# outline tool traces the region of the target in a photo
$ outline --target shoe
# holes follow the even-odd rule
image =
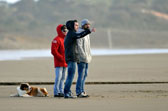
[[[83,92],[83,94],[88,97],[90,96],[85,93],[87,92]]]
[[[86,98],[90,96],[88,95],[84,92],[81,93],[76,96],[79,98]]]
[[[54,97],[61,97],[58,95],[54,95]]]
[[[58,95],[54,95],[54,97],[64,97],[64,94],[62,93],[58,93]]]
[[[64,97],[64,94],[62,93],[58,93],[60,97]]]
[[[77,98],[77,96],[73,96],[73,94],[71,93],[66,93],[68,94],[64,94],[64,98],[68,99],[69,98],[73,99]]]

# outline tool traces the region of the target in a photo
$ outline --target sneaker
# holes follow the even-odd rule
[[[59,93],[60,98],[61,97],[64,97],[64,94],[63,93]]]
[[[54,97],[61,97],[58,95],[54,95]]]
[[[87,92],[82,92],[85,96],[89,97],[90,96],[85,93]]]
[[[77,98],[77,96],[73,96],[73,94],[71,93],[66,93],[68,94],[64,94],[64,98],[68,99],[69,98],[73,99]]]
[[[83,92],[77,95],[78,98],[86,98],[90,96]]]
[[[64,97],[64,94],[62,93],[58,93],[58,95],[54,95],[54,97]]]

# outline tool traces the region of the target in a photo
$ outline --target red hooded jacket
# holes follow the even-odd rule
[[[61,24],[57,26],[56,30],[58,34],[53,40],[52,43],[51,48],[51,52],[54,57],[54,66],[57,67],[67,67],[67,65],[65,60],[65,56],[64,41],[65,35],[62,33],[61,28],[63,25]]]

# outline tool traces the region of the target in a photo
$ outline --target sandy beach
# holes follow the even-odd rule
[[[74,111],[78,110],[83,111],[87,110],[90,111],[145,111],[167,111],[168,107],[167,105],[168,101],[168,84],[90,84],[86,86],[86,90],[90,97],[88,98],[67,99],[61,98],[53,98],[53,85],[34,85],[41,87],[46,87],[49,92],[50,97],[43,98],[45,97],[24,98],[10,97],[9,98],[10,94],[15,94],[17,85],[1,85],[0,87],[1,91],[0,96],[0,111],[17,111],[22,110],[27,111],[31,110],[36,111],[43,111],[47,110],[51,111],[60,110],[64,111],[67,110]],[[168,62],[168,54],[149,54],[147,55],[131,55],[109,56],[95,56],[90,64],[89,75],[86,82],[132,82],[130,81],[139,82],[168,82],[168,68],[167,70]],[[54,82],[54,76],[53,58],[30,58],[30,59],[18,61],[0,61],[0,82],[50,82]],[[72,86],[72,91],[75,92],[75,85]],[[76,81],[76,74],[74,81]]]
[[[168,63],[168,54],[145,54],[143,55],[127,55],[99,56],[94,56],[92,61],[89,65],[89,72],[87,80],[87,82],[101,82],[99,81],[107,82],[136,81],[155,81],[153,82],[160,81],[168,81],[168,67],[167,69]],[[1,67],[0,73],[1,79],[0,77],[0,82],[54,82],[55,75],[54,71],[53,58],[31,58],[27,60],[15,61],[0,61],[0,69]],[[74,79],[75,82],[76,80],[77,73]]]
[[[46,87],[51,95],[49,96],[51,97],[37,97],[31,98],[13,97],[9,97],[10,94],[15,94],[16,92],[16,86],[0,86],[1,90],[0,97],[0,110],[3,111],[18,111],[22,110],[27,111],[44,111],[48,110],[50,111],[54,111],[58,110],[63,111],[69,110],[70,111],[103,111],[167,111],[168,107],[167,105],[168,101],[168,84],[142,84],[132,84],[128,85],[124,84],[125,85],[122,84],[118,85],[86,85],[86,87],[87,93],[91,96],[88,98],[66,99],[62,98],[54,98],[52,94],[53,90],[53,86],[51,85],[41,85],[38,87]],[[74,92],[75,86],[74,84],[72,87],[72,91]],[[37,86],[39,85],[34,85]]]

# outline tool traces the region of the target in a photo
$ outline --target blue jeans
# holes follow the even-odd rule
[[[55,70],[55,77],[54,90],[54,95],[58,95],[58,93],[64,93],[63,90],[64,81],[65,79],[66,67],[56,67]]]
[[[87,76],[88,72],[88,63],[87,63],[82,62],[78,63],[78,77],[76,87],[76,94],[78,95],[83,92],[84,92],[85,80]]]
[[[70,91],[71,87],[74,77],[76,69],[76,64],[78,63],[70,61],[68,63],[68,74],[66,80],[64,89],[64,93],[65,95],[71,93],[71,89]]]

